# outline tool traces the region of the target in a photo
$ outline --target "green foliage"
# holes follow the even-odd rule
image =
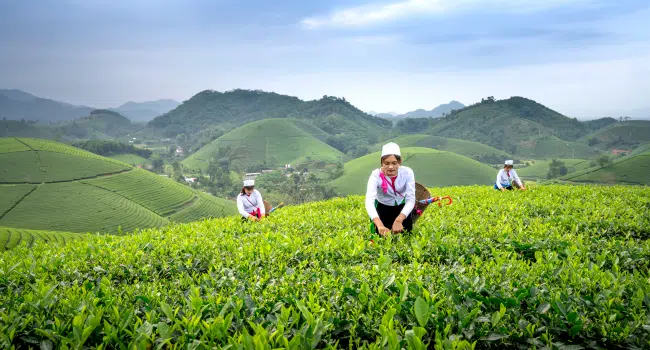
[[[367,232],[368,219],[360,196],[285,208],[259,223],[242,223],[237,216],[141,231],[127,236],[92,236],[63,245],[49,245],[36,241],[30,249],[21,246],[4,253],[0,264],[2,317],[0,321],[0,347],[97,348],[308,348],[403,349],[606,348],[646,348],[650,337],[647,323],[650,288],[647,273],[649,267],[650,189],[637,187],[557,186],[532,187],[528,192],[497,192],[486,186],[444,188],[455,200],[452,206],[428,208],[412,233],[369,242]]]
[[[87,141],[83,141],[72,143],[72,146],[103,156],[109,156],[123,154],[133,154],[144,158],[148,158],[152,155],[152,150],[138,148],[132,145],[116,141],[98,140],[91,140]]]
[[[498,170],[474,160],[453,153],[434,150],[429,148],[415,147],[403,147],[402,152],[403,164],[412,168],[415,174],[416,181],[427,186],[443,186],[483,184],[489,186],[494,182]],[[376,152],[346,163],[344,169],[344,175],[334,180],[332,184],[340,194],[365,194],[367,182],[371,172],[380,166],[380,152]]]

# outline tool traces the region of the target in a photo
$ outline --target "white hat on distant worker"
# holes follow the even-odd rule
[[[244,182],[244,186],[247,187],[254,186],[254,180],[250,179],[249,180],[245,180]]]
[[[505,163],[505,165],[511,165],[512,167],[513,163],[513,160],[506,160]]]

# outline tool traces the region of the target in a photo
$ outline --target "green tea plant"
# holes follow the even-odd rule
[[[650,189],[644,187],[554,186],[533,187],[528,191],[498,192],[482,186],[431,189],[432,193],[453,196],[453,206],[429,207],[412,232],[369,242],[368,221],[361,195],[280,209],[260,223],[244,222],[235,216],[137,231],[121,236],[99,235],[63,244],[48,244],[38,241],[4,252],[0,261],[0,348],[120,348],[193,349],[216,348],[251,349],[357,348],[366,349],[492,349],[515,348],[535,349],[650,348]]]

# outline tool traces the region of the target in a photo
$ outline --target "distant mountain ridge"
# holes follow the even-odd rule
[[[0,89],[0,118],[6,118],[10,120],[20,120],[22,119],[47,123],[52,122],[56,123],[86,116],[95,109],[87,106],[77,106],[62,102],[44,98],[38,97],[20,90],[14,89]]]
[[[448,103],[440,105],[431,110],[418,109],[413,111],[398,115],[394,116],[393,119],[416,118],[438,118],[444,115],[449,113],[454,110],[464,109],[465,105],[457,101],[453,100]]]
[[[133,121],[140,122],[147,122],[158,116],[162,115],[172,110],[180,105],[181,103],[171,99],[160,99],[155,101],[137,102],[129,101],[116,108],[110,108],[108,109],[119,113],[127,117]]]

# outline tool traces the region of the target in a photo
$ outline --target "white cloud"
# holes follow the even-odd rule
[[[444,13],[452,11],[461,11],[485,8],[514,12],[533,12],[568,5],[574,6],[597,5],[600,0],[404,0],[398,2],[379,4],[377,3],[337,10],[325,16],[305,18],[301,21],[302,25],[309,29],[314,29],[324,27],[358,27],[412,16]]]

